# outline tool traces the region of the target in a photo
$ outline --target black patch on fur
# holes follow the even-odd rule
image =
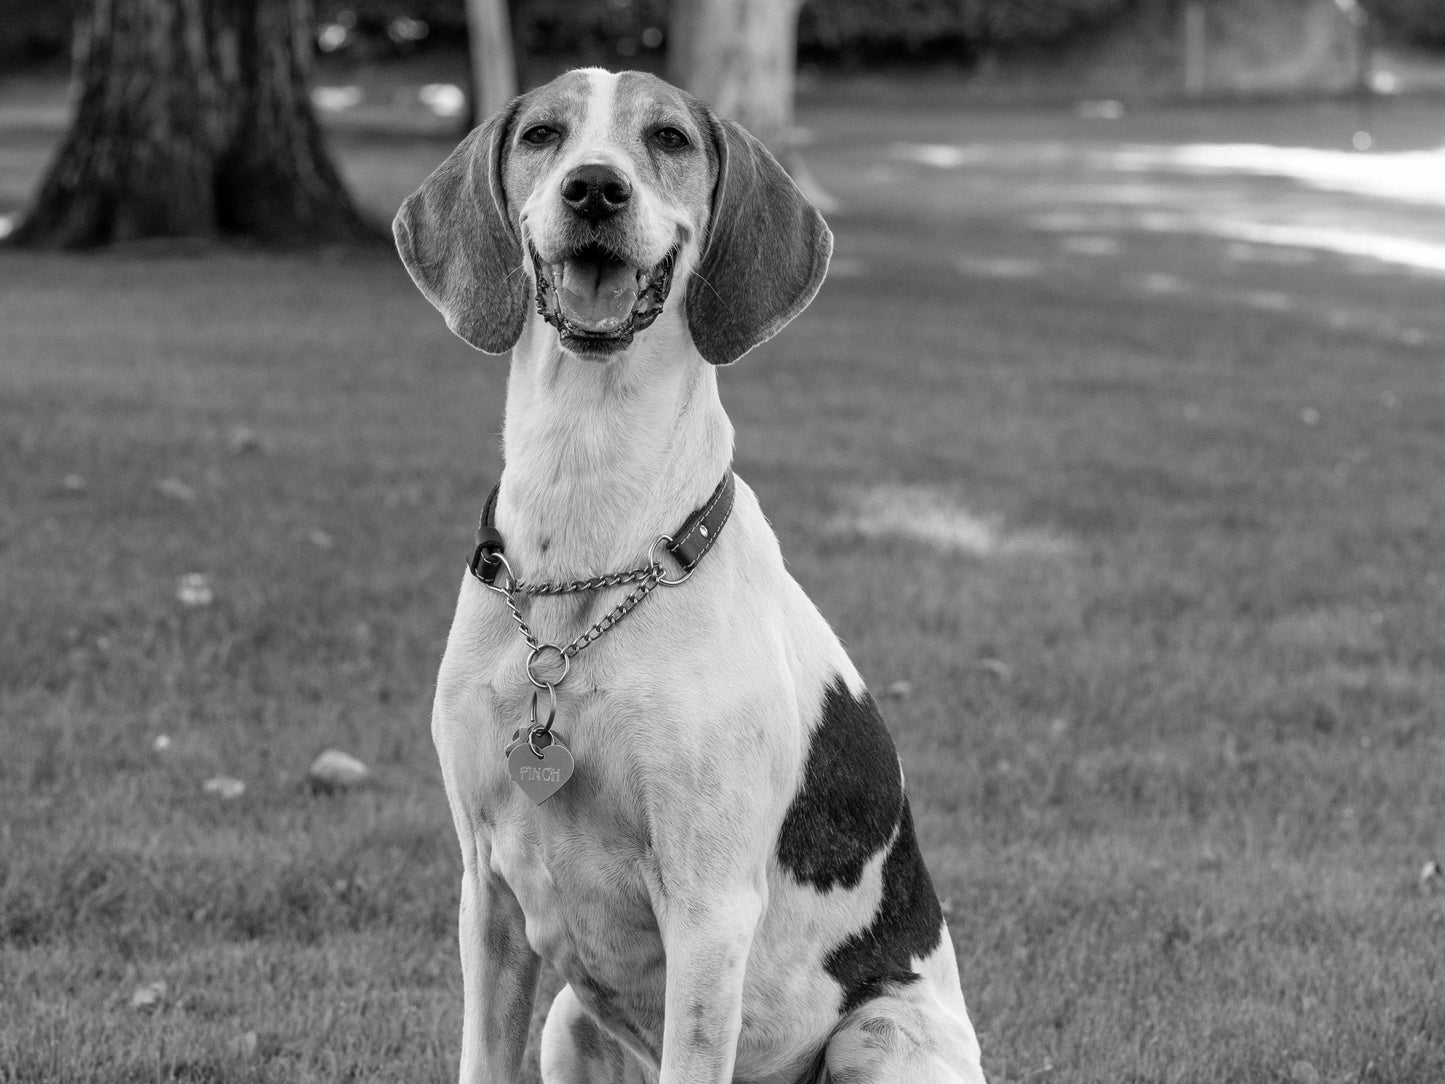
[[[910,984],[920,977],[912,968],[912,959],[926,957],[941,943],[943,915],[918,845],[907,799],[903,799],[897,837],[882,868],[882,897],[873,922],[829,953],[824,966],[844,990],[844,1014],[885,992],[890,985]]]
[[[871,695],[853,696],[840,676],[825,690],[821,722],[811,734],[803,782],[786,815],[778,839],[777,854],[780,865],[800,881],[824,892],[835,885],[856,888],[868,860],[886,846],[897,824],[903,799],[900,769],[895,748]]]

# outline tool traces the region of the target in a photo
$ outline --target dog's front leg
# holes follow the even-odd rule
[[[464,994],[463,1038],[460,1077],[461,1084],[510,1084],[517,1080],[525,1048],[541,962],[525,938],[525,920],[519,905],[506,885],[471,861],[466,863],[462,881],[459,928]]]
[[[666,956],[665,1011],[660,1084],[724,1084],[732,1079],[741,1022],[743,987],[747,961],[764,902],[761,891],[743,890],[679,899],[663,918],[662,927]]]

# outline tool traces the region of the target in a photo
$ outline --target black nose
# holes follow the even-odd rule
[[[631,196],[631,186],[623,175],[612,167],[600,164],[587,164],[575,168],[564,179],[561,191],[562,198],[573,211],[594,224],[617,213],[625,207]]]

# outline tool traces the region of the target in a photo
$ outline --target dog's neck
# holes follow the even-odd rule
[[[624,355],[605,362],[579,359],[563,352],[553,329],[533,317],[513,351],[503,434],[505,463],[496,520],[517,577],[529,580],[570,579],[619,571],[645,564],[653,540],[676,529],[710,495],[732,459],[733,430],[719,400],[715,371],[696,352],[678,321],[650,329]]]

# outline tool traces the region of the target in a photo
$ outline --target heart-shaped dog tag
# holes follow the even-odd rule
[[[507,756],[511,779],[539,806],[557,792],[571,777],[574,767],[574,758],[558,737],[543,731],[552,742],[540,750],[540,756],[533,752],[532,745],[525,741],[514,743]]]

